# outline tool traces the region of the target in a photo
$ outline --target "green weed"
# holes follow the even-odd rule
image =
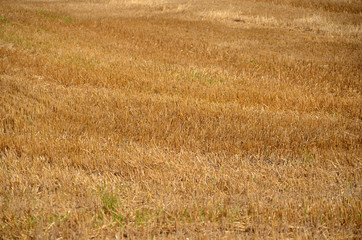
[[[68,24],[73,22],[74,21],[71,17],[67,16],[64,16],[60,15],[50,12],[42,10],[41,10],[37,12],[38,15],[45,18],[49,19],[53,21],[59,21],[63,23],[67,23]]]
[[[0,16],[0,24],[5,24],[10,22],[3,16]]]
[[[102,207],[103,211],[107,214],[116,212],[117,209],[120,204],[120,203],[117,196],[114,194],[106,190],[106,183],[105,181],[103,185],[100,189],[101,199],[102,203]]]

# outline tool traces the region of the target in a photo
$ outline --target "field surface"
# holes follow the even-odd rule
[[[0,239],[291,239],[361,239],[362,233],[362,107],[362,2],[358,0],[144,0],[78,0],[70,1],[0,0]]]

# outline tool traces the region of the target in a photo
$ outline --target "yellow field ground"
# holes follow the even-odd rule
[[[242,239],[247,238],[270,239],[360,239],[362,235],[362,147],[362,28],[362,2],[358,0],[254,0],[86,0],[70,1],[0,0],[0,239]]]

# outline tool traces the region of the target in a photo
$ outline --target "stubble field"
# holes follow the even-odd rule
[[[252,1],[230,0],[126,0],[70,1],[0,0],[0,239],[241,239],[248,238],[271,239],[360,239],[362,232],[361,182],[362,132],[361,60],[362,52],[362,4],[360,0],[262,0]]]

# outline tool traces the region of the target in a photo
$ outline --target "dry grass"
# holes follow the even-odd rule
[[[266,239],[359,239],[362,233],[361,180],[361,104],[361,1],[308,0],[241,1],[237,0],[209,1],[184,0],[85,1],[0,1],[0,239],[17,239],[115,239],[163,239],[255,238]]]

